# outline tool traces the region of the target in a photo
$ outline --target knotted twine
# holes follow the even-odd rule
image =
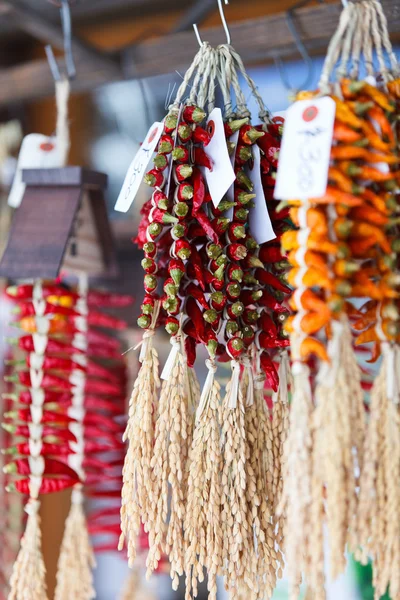
[[[96,596],[94,587],[92,570],[96,564],[84,510],[84,496],[82,483],[78,483],[74,487],[71,498],[71,508],[66,521],[57,570],[57,584],[55,594],[55,600],[68,600],[72,598],[79,600],[90,600]],[[86,377],[79,377],[73,390],[71,413],[70,416],[77,420],[69,425],[77,440],[75,451],[69,458],[70,465],[78,474],[83,483],[86,476],[83,469],[84,451],[84,427],[83,423],[85,415],[84,402],[84,389]],[[79,298],[77,304],[77,310],[81,316],[81,325],[84,332],[87,328],[87,321],[88,307],[87,303],[88,283],[87,273],[80,273],[78,287]],[[83,357],[85,365],[87,357],[86,353]]]

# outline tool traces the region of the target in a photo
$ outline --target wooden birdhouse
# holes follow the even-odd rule
[[[7,245],[0,263],[0,276],[12,279],[55,279],[61,270],[71,274],[85,272],[94,277],[115,277],[118,271],[113,237],[104,199],[104,190],[107,184],[107,178],[105,174],[88,170],[78,167],[68,167],[52,169],[30,169],[23,171],[23,180],[26,186],[22,202],[14,216]]]

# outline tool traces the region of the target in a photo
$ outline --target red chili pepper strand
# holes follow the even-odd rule
[[[120,395],[123,391],[120,385],[111,382],[101,381],[94,379],[87,379],[85,385],[85,392],[90,394],[109,395]],[[66,379],[45,372],[42,381],[41,385],[44,389],[53,388],[63,391],[68,391],[73,390],[73,383]],[[5,377],[5,380],[23,385],[27,387],[31,387],[31,382],[30,373],[27,371],[21,371],[11,376]]]
[[[46,494],[64,490],[69,488],[75,485],[80,479],[64,478],[49,478],[43,477],[41,485],[39,492],[41,494]],[[30,495],[30,479],[28,478],[26,479],[19,480],[7,486],[7,490],[10,492],[17,491],[23,494]]]
[[[69,467],[68,465],[61,461],[49,458],[44,458],[44,469],[45,477],[49,475],[62,475],[77,480],[77,475],[74,470]],[[9,474],[30,475],[30,466],[28,458],[20,458],[11,463],[9,463],[4,467],[4,472]]]
[[[53,438],[46,440],[50,443],[53,443],[53,439],[72,442],[77,442],[76,438],[72,432],[67,429],[62,429],[59,427],[53,427],[46,425],[43,428],[42,437],[46,442],[45,438]],[[30,430],[28,425],[10,425],[7,427],[8,423],[2,425],[5,430],[14,435],[19,437],[30,438]]]
[[[43,409],[41,423],[56,423],[61,425],[65,425],[76,420],[71,418],[68,415],[56,412],[48,411]],[[9,418],[27,423],[32,422],[32,415],[30,409],[20,409],[18,410],[9,412],[4,414],[4,418]]]
[[[55,443],[51,443],[43,442],[40,454],[42,456],[65,456],[75,453],[71,448],[67,442]],[[3,451],[5,455],[6,454],[18,454],[24,456],[30,456],[30,447],[28,442],[23,442],[15,445],[14,446]]]

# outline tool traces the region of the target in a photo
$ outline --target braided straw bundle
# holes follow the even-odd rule
[[[83,507],[83,495],[81,489],[75,488],[72,493],[71,509],[66,521],[65,529],[59,558],[57,576],[57,585],[55,595],[55,600],[67,600],[71,598],[89,600],[96,597],[94,586],[92,570],[96,563],[87,527],[86,519]]]
[[[41,547],[41,535],[39,510],[40,504],[33,493],[24,510],[28,513],[28,518],[25,531],[21,541],[21,547],[14,565],[10,581],[10,585],[9,600],[47,600],[47,593],[45,577],[46,572]]]

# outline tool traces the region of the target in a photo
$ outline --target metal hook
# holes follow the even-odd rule
[[[64,56],[66,68],[66,73],[69,80],[73,79],[76,74],[76,70],[72,50],[72,29],[70,8],[69,4],[69,0],[61,0],[60,8],[60,12],[63,35],[64,47]],[[45,49],[51,72],[55,81],[61,80],[61,75],[52,47],[48,44]]]
[[[217,0],[219,10],[221,19],[224,29],[226,36],[226,42],[229,46],[231,43],[231,37],[229,28],[226,19],[222,2],[222,0]],[[201,38],[197,24],[193,24],[193,28],[198,42],[200,47],[204,44]],[[225,4],[229,4],[229,0],[224,0]]]
[[[313,62],[301,38],[296,26],[294,17],[296,8],[301,5],[303,5],[307,2],[300,2],[297,6],[288,10],[286,14],[286,19],[289,30],[293,37],[298,51],[307,67],[307,74],[302,84],[296,89],[307,89],[312,80],[314,72],[314,67]],[[276,56],[274,59],[276,65],[278,69],[283,83],[286,88],[292,92],[295,88],[291,84],[285,72],[283,63],[280,57]]]

